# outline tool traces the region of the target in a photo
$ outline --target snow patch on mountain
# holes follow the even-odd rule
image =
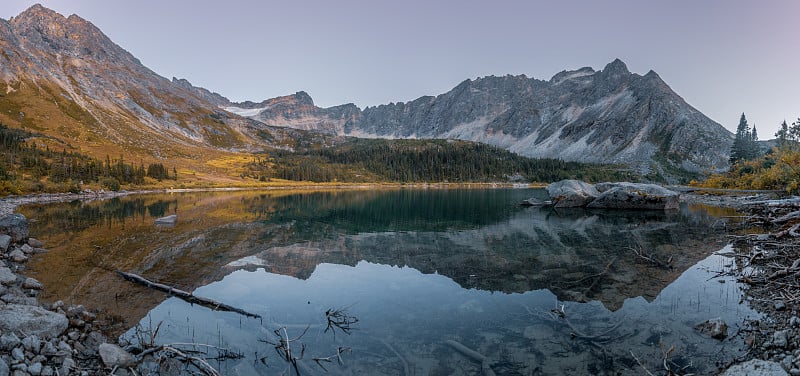
[[[252,108],[244,108],[232,106],[221,106],[222,109],[240,116],[247,117],[253,117],[257,116],[261,113],[270,107]]]

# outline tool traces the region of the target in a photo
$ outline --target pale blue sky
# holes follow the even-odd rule
[[[590,66],[598,70],[617,57],[626,62],[630,70],[643,75],[652,68],[690,104],[733,131],[743,111],[762,137],[772,136],[781,120],[795,121],[800,113],[800,1],[790,0],[669,0],[548,1],[520,0],[385,1],[379,0],[342,1],[178,0],[40,0],[42,4],[66,16],[75,13],[96,25],[155,72],[171,79],[174,75],[238,101],[259,100],[304,90],[314,98],[316,104],[326,107],[351,102],[361,107],[444,93],[465,79],[489,75],[522,74],[546,80],[561,70]],[[0,17],[7,20],[37,2],[27,0],[1,0]]]

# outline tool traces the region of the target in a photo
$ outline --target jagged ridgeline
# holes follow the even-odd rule
[[[500,148],[480,143],[450,140],[408,140],[352,139],[345,143],[331,148],[312,149],[299,152],[278,151],[272,154],[255,157],[247,166],[245,176],[261,180],[278,179],[323,182],[382,182],[496,182],[507,181],[530,182],[548,182],[569,178],[581,179],[590,181],[621,180],[640,180],[641,176],[622,165],[603,165],[571,162],[555,159],[534,159],[521,156]]]

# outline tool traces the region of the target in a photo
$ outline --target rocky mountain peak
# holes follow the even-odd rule
[[[627,69],[627,65],[624,62],[617,58],[608,64],[603,68],[602,73],[607,76],[617,76],[628,75],[632,73]]]
[[[106,59],[111,58],[127,60],[138,63],[136,59],[114,43],[93,24],[76,15],[72,15],[67,18],[60,14],[37,3],[9,21],[16,34],[33,50],[44,52],[53,52],[64,55],[84,58],[91,57],[98,59]]]
[[[304,91],[298,91],[293,95],[295,100],[299,103],[297,104],[304,105],[313,106],[314,104],[312,97],[307,93]]]

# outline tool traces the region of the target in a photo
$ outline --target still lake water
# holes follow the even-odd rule
[[[148,195],[93,202],[25,206],[19,210],[32,220],[31,233],[45,242],[50,251],[33,260],[27,273],[45,283],[44,300],[78,303],[113,313],[119,334],[128,339],[159,325],[158,343],[200,343],[228,348],[243,354],[245,358],[211,362],[225,374],[266,375],[295,372],[276,350],[280,334],[299,339],[290,344],[293,357],[304,356],[297,363],[301,374],[433,375],[480,374],[515,375],[642,375],[642,365],[656,374],[663,373],[665,353],[669,367],[682,373],[712,374],[746,350],[740,335],[735,335],[745,320],[760,317],[741,302],[741,288],[732,277],[716,275],[736,266],[723,237],[724,217],[735,214],[718,208],[684,207],[678,212],[593,211],[519,207],[521,199],[544,196],[544,191],[527,189],[415,190],[402,189],[378,191],[189,193]],[[112,270],[132,272],[262,316],[260,320],[229,312],[214,311],[123,280]],[[721,342],[696,332],[694,325],[717,316],[728,322],[731,337]],[[333,310],[357,320],[349,334],[336,327],[327,331],[326,312]],[[176,226],[155,226],[154,218],[177,214]],[[671,267],[655,265],[639,256],[645,255]],[[335,358],[340,348],[342,365]]]

